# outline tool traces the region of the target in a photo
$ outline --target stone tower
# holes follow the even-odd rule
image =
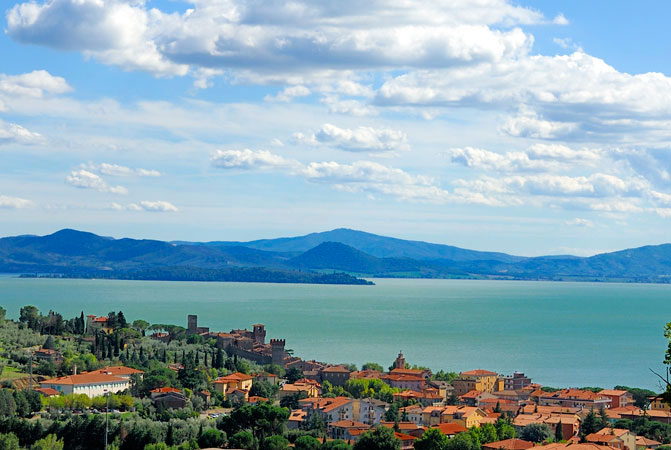
[[[266,334],[265,328],[263,324],[254,324],[253,327],[253,336],[254,342],[263,345],[265,344],[265,340]]]
[[[285,339],[271,339],[270,343],[272,351],[272,363],[281,367],[284,367],[285,345]]]
[[[197,328],[198,328],[197,324],[198,320],[197,315],[188,315],[187,334],[191,335],[193,334],[197,334]]]
[[[397,369],[405,369],[406,362],[402,352],[399,352],[399,354],[396,359],[394,363],[394,368]]]

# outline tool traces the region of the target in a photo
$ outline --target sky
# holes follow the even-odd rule
[[[107,236],[199,241],[273,238],[346,227],[384,235],[522,255],[565,254],[585,255],[671,241],[671,31],[666,20],[671,13],[670,2],[453,0],[284,1],[272,0],[9,0],[1,3],[3,32],[0,36],[0,235],[48,234],[63,228],[76,228]]]

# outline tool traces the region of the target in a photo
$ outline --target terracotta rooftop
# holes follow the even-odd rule
[[[598,393],[602,395],[613,396],[620,396],[628,394],[628,392],[624,390],[617,390],[613,389],[609,390],[605,389],[601,391]]]
[[[350,373],[350,372],[347,368],[342,365],[338,365],[336,366],[332,366],[322,369],[322,372],[331,373]]]
[[[45,395],[48,396],[53,396],[58,395],[61,393],[60,392],[52,388],[36,388],[35,391]]]
[[[495,372],[488,371],[486,370],[478,369],[476,370],[472,370],[464,372],[461,373],[462,376],[495,376],[498,374]]]
[[[311,398],[298,400],[302,407],[310,407],[313,409],[319,409],[324,412],[328,412],[345,405],[351,402],[353,399],[346,397],[336,397],[334,398]]]
[[[39,384],[68,385],[100,384],[103,383],[126,383],[129,381],[126,379],[111,375],[94,373],[83,373],[78,375],[72,375],[54,378],[43,381]]]
[[[496,450],[500,449],[505,450],[525,450],[534,447],[535,443],[528,441],[513,438],[505,440],[488,443],[482,445],[483,448]]]
[[[439,430],[442,434],[450,436],[450,435],[454,435],[460,433],[466,432],[469,430],[463,426],[459,424],[453,423],[443,423],[433,427]]]
[[[341,420],[339,421],[333,422],[329,424],[329,427],[349,428],[368,429],[370,428],[370,425],[369,425],[359,422],[351,420]]]
[[[225,383],[252,380],[253,378],[249,375],[238,372],[231,374],[219,378],[214,382],[217,383]]]
[[[162,388],[157,388],[150,391],[152,393],[169,393],[173,392],[176,393],[181,393],[183,392],[179,389],[171,387],[160,387]]]
[[[124,376],[136,374],[143,374],[143,371],[128,367],[124,366],[107,366],[107,367],[86,373],[92,373],[112,375],[119,376]]]

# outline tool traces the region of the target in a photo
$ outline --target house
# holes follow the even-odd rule
[[[664,401],[661,397],[655,396],[653,397],[649,397],[649,409],[667,411],[671,411],[671,405],[670,405]]]
[[[411,422],[391,422],[381,421],[379,425],[389,428],[396,428],[398,425],[398,430],[403,433],[416,437],[421,437],[426,429]]]
[[[299,400],[300,407],[307,413],[306,420],[309,420],[313,414],[317,414],[326,424],[342,420],[353,420],[353,400],[346,397],[337,397],[333,398],[310,398]]]
[[[381,379],[383,373],[379,371],[373,370],[364,370],[360,371],[354,371],[350,373],[350,379]]]
[[[340,439],[345,441],[349,441],[351,440],[356,441],[361,433],[352,433],[352,431],[366,431],[370,429],[370,425],[351,420],[340,420],[328,424],[327,431],[328,436],[333,439]]]
[[[629,392],[624,390],[608,389],[604,389],[597,394],[607,397],[611,399],[611,403],[610,407],[615,408],[626,407],[633,404],[633,396]]]
[[[169,333],[165,332],[154,332],[156,333],[152,333],[149,337],[152,339],[159,341],[159,342],[168,343],[170,342],[170,337]]]
[[[227,391],[231,389],[239,389],[247,392],[252,388],[253,378],[249,375],[238,372],[216,379],[214,383],[215,391],[227,396]]]
[[[610,422],[614,424],[618,420],[623,418],[622,415],[634,414],[638,411],[642,411],[641,409],[635,406],[630,405],[626,407],[614,408],[610,408],[606,410],[606,414],[610,420]]]
[[[422,391],[424,387],[425,382],[425,378],[419,375],[401,374],[395,374],[391,374],[383,375],[381,379],[387,384],[393,388],[405,390]]]
[[[211,398],[211,392],[210,392],[207,390],[202,390],[196,393],[196,395],[202,399],[205,403],[207,406],[210,402]]]
[[[226,399],[230,400],[234,403],[239,404],[247,402],[249,398],[249,391],[232,387],[228,388],[225,394]]]
[[[593,443],[584,443],[568,442],[566,443],[555,443],[547,444],[542,447],[543,450],[613,450],[606,446]]]
[[[170,393],[174,393],[183,394],[182,390],[176,388],[170,387],[159,387],[161,388],[156,388],[150,391],[150,397],[152,400],[159,396]]]
[[[636,437],[636,449],[639,450],[651,449],[655,449],[661,446],[662,444],[663,443],[650,439],[649,439],[643,436],[640,436]]]
[[[643,416],[647,416],[648,420],[656,421],[662,423],[671,424],[671,411],[655,410],[648,410],[644,411],[640,409],[635,409],[628,412],[624,412],[620,413],[621,419],[628,419],[633,420],[637,418]]]
[[[401,421],[406,421],[414,423],[420,426],[423,425],[423,406],[416,404],[403,407],[399,408],[398,413]]]
[[[539,396],[539,405],[546,405],[584,408],[598,411],[601,407],[610,408],[612,401],[610,397],[592,392],[588,390],[574,389],[565,389],[550,393],[544,393]]]
[[[187,397],[179,390],[173,390],[166,392],[162,393],[158,393],[155,395],[152,394],[152,400],[156,407],[161,407],[167,409],[181,409],[186,407],[188,403]]]
[[[251,375],[253,379],[253,381],[264,381],[269,383],[275,385],[279,384],[279,380],[280,380],[279,376],[276,375],[271,373],[265,372],[260,372],[258,373],[252,373]]]
[[[535,443],[519,439],[514,438],[505,440],[488,443],[482,445],[483,450],[526,450],[531,448],[535,446]]]
[[[411,390],[407,390],[393,394],[394,401],[409,401],[413,400],[418,402],[424,406],[429,406],[440,405],[445,401],[438,393],[437,389],[425,389],[420,392]]]
[[[453,438],[455,436],[460,433],[467,432],[468,430],[467,428],[457,423],[442,423],[432,427],[439,430],[441,434],[445,435],[449,438]]]
[[[395,432],[395,437],[401,441],[401,450],[409,450],[414,448],[414,443],[415,439],[418,439],[414,436],[410,435],[400,432]]]
[[[624,443],[622,439],[615,435],[611,434],[605,434],[593,433],[585,436],[585,440],[588,442],[607,446],[615,449],[622,450],[624,449]]]
[[[513,419],[513,424],[519,434],[528,424],[547,424],[554,432],[561,423],[562,429],[562,433],[565,439],[575,436],[578,434],[580,426],[580,419],[577,415],[565,414],[547,414],[538,413],[534,414],[520,414]]]
[[[334,386],[343,386],[350,378],[350,372],[347,368],[342,365],[338,365],[336,366],[331,366],[323,368],[319,371],[320,375],[320,379],[322,383],[326,381],[330,383]]]
[[[36,388],[34,390],[44,397],[52,397],[60,395],[60,392],[52,388]]]
[[[352,419],[370,425],[374,425],[380,423],[389,407],[389,404],[383,401],[371,398],[367,398],[365,399],[357,399],[353,400],[354,403],[353,408],[354,416]]]
[[[467,428],[478,427],[482,419],[488,415],[485,412],[476,407],[462,406],[447,406],[441,413],[441,423],[457,423]]]
[[[113,330],[108,325],[108,317],[103,316],[99,317],[92,315],[88,315],[86,322],[86,334],[94,334],[99,331],[101,331],[107,334]]]
[[[503,390],[503,381],[498,380],[498,374],[494,372],[479,369],[460,373],[460,377],[454,380],[453,385],[455,389],[455,395],[460,396],[474,390],[489,393]]]
[[[130,380],[134,374],[141,380],[143,377],[144,373],[143,371],[124,366],[108,366],[103,368],[93,371],[86,373],[96,374],[100,374],[111,375]]]
[[[301,429],[306,417],[307,417],[307,412],[301,409],[295,409],[297,410],[292,410],[289,417],[286,425],[287,429],[292,430]]]
[[[268,402],[269,400],[268,398],[257,396],[250,396],[247,401],[248,404],[252,405],[256,405],[262,403]]]
[[[305,393],[307,398],[317,398],[320,394],[319,384],[315,382],[310,382],[313,380],[305,380],[304,382],[288,383],[283,384],[279,391],[279,399],[281,400],[284,398]]]
[[[507,412],[513,417],[517,415],[520,409],[518,402],[511,400],[495,398],[486,398],[479,401],[477,406],[486,411],[490,411],[492,412],[497,409],[503,412]]]
[[[130,387],[130,383],[128,379],[113,375],[94,373],[83,373],[78,375],[72,375],[49,379],[40,383],[40,388],[50,388],[64,394],[85,394],[90,397],[95,397],[104,395],[107,393],[116,393],[124,391]]]
[[[625,429],[613,428],[609,427],[605,427],[594,434],[599,434],[603,436],[614,436],[622,440],[623,448],[630,450],[636,449],[637,445],[637,436],[629,430]],[[608,444],[609,446],[614,447],[613,445]],[[590,441],[589,439],[586,440]]]
[[[488,400],[492,400],[497,403],[500,399],[491,393],[483,391],[473,390],[459,396],[459,400],[464,404],[468,406],[480,406],[481,402]]]
[[[42,348],[43,349],[36,350],[33,354],[35,359],[39,362],[47,362],[56,365],[60,365],[63,361],[63,356],[61,352],[57,350],[50,349],[46,349]]]
[[[511,391],[521,390],[531,385],[532,383],[530,378],[525,376],[524,372],[514,372],[513,375],[504,376],[500,376],[500,380],[503,381],[503,390],[513,390]]]

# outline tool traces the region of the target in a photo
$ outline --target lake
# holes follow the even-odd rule
[[[546,282],[378,279],[375,286],[342,286],[285,284],[168,282],[96,280],[32,279],[0,277],[0,305],[7,309],[9,318],[18,318],[20,306],[34,304],[45,314],[50,308],[69,318],[81,313],[102,315],[122,309],[129,320],[141,318],[151,323],[172,323],[186,326],[186,314],[198,314],[200,325],[219,331],[250,327],[255,322],[265,323],[269,338],[285,338],[290,349],[304,359],[361,364],[372,360],[388,368],[401,349],[408,362],[437,369],[457,371],[481,368],[508,374],[522,370],[536,382],[551,386],[599,386],[608,388],[620,384],[660,390],[660,386],[650,369],[661,371],[666,346],[663,334],[664,323],[671,321],[671,285]]]

